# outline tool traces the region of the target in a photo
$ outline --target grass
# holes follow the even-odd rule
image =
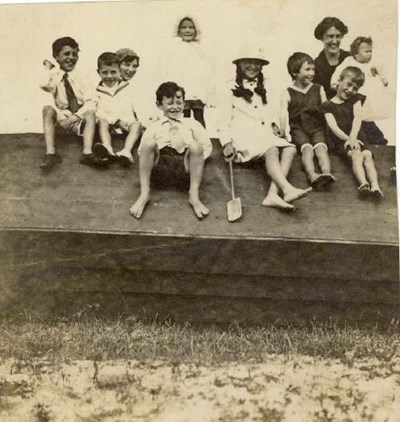
[[[248,326],[233,325],[228,327],[180,325],[164,321],[141,322],[129,317],[110,319],[84,315],[71,318],[67,320],[59,318],[48,321],[33,320],[28,316],[23,320],[16,321],[9,318],[0,319],[0,357],[23,359],[39,358],[100,360],[135,359],[140,361],[159,360],[182,363],[219,364],[228,362],[253,363],[266,362],[270,354],[299,354],[315,357],[340,359],[350,365],[354,359],[369,358],[376,358],[383,362],[389,362],[395,357],[400,357],[400,328],[397,321],[392,321],[385,329],[363,328],[351,326],[337,326],[334,322],[326,323],[313,322],[305,327],[288,325]]]

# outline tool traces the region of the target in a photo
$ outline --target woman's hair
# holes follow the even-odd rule
[[[294,52],[289,58],[287,64],[287,68],[289,73],[293,80],[296,78],[296,74],[298,74],[303,64],[303,63],[314,64],[314,59],[313,61],[312,57],[305,53],[299,52]]]
[[[252,91],[243,87],[243,83],[244,75],[240,67],[239,62],[236,65],[236,80],[235,78],[236,86],[232,90],[234,96],[243,98],[245,101],[250,103],[253,95]],[[261,97],[263,104],[267,104],[266,90],[264,86],[264,77],[262,71],[257,77],[257,86],[254,91]]]
[[[358,88],[362,87],[365,81],[365,75],[363,71],[359,68],[354,66],[349,66],[344,69],[341,73],[339,79],[339,81],[343,80],[346,76],[350,77],[351,81],[357,84]]]
[[[179,33],[182,25],[184,21],[190,21],[193,25],[195,29],[195,41],[198,37],[198,28],[196,23],[193,18],[189,17],[190,16],[186,16],[179,20],[178,26],[177,24],[176,36],[180,36]]]
[[[359,37],[358,37],[351,43],[350,48],[350,52],[353,57],[358,53],[359,48],[362,43],[365,43],[371,46],[371,48],[373,43],[371,37],[367,37],[361,36]]]
[[[348,33],[348,27],[339,19],[335,17],[325,17],[317,26],[315,29],[314,33],[314,37],[319,40],[323,40],[322,39],[327,30],[331,28],[332,27],[334,27],[344,35]]]

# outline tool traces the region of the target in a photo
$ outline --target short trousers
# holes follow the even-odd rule
[[[190,187],[190,173],[186,171],[185,164],[185,157],[188,150],[182,153],[179,153],[174,149],[168,146],[163,148],[159,151],[159,158],[153,169],[151,177],[151,184],[153,188],[162,189],[173,187],[181,191],[188,191]]]
[[[85,124],[84,120],[81,118],[71,126],[67,129],[64,129],[61,125],[60,127],[59,122],[68,118],[72,116],[73,114],[71,111],[67,110],[60,110],[56,108],[52,107],[56,110],[57,119],[57,123],[56,127],[57,133],[61,134],[62,135],[71,135],[82,136]]]
[[[299,152],[301,152],[302,146],[308,144],[315,146],[318,144],[323,144],[327,145],[325,132],[323,130],[319,130],[312,133],[307,133],[301,129],[296,128],[291,130],[292,141],[296,146]]]

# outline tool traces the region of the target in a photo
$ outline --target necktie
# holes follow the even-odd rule
[[[66,93],[68,104],[68,108],[72,113],[76,113],[79,110],[80,106],[79,106],[77,98],[74,92],[70,82],[68,78],[68,74],[66,72],[63,77],[64,86],[65,86]]]

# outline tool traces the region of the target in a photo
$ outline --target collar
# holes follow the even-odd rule
[[[101,80],[96,88],[97,91],[105,94],[110,96],[114,96],[128,86],[129,86],[129,82],[127,81],[120,81],[115,89],[114,88],[114,87],[109,88],[109,87],[103,85],[102,81]]]
[[[163,125],[167,123],[171,123],[176,122],[183,124],[183,117],[182,117],[179,119],[171,119],[165,116],[163,116],[160,120],[160,124]]]
[[[300,92],[304,94],[308,92],[311,88],[313,85],[313,83],[311,83],[304,88],[297,87],[297,86],[293,84],[289,87],[292,89],[296,91]]]

